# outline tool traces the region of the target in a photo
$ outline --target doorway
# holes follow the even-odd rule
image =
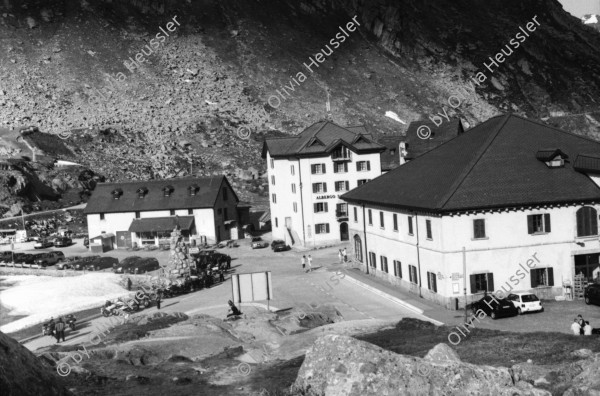
[[[349,236],[348,225],[346,222],[342,222],[341,224],[340,222],[340,237],[341,241],[347,241],[349,240]]]
[[[600,253],[596,253],[592,254],[575,255],[575,275],[583,274],[589,283],[594,280],[594,270],[599,271],[597,270],[600,266]]]

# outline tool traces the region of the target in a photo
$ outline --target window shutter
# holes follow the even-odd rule
[[[368,161],[366,162],[367,166],[367,170],[370,171],[371,169],[370,165],[370,161]]]
[[[530,275],[531,283],[531,288],[533,288],[537,287],[537,279],[536,274],[537,276],[537,272],[534,268],[531,273]]]
[[[315,183],[314,182],[312,186],[313,188],[313,193],[316,193],[317,191],[317,184]]]
[[[356,171],[359,171],[360,170],[359,163],[360,165],[360,161],[356,162]]]
[[[527,216],[528,234],[533,234],[534,232],[533,215],[529,215]]]
[[[330,226],[328,222],[326,225],[326,233],[329,233],[330,231]]]
[[[398,265],[399,277],[402,278],[402,268],[401,263],[402,262],[398,261]]]
[[[495,290],[494,287],[494,280],[493,273],[488,273],[487,276],[487,290],[488,292],[492,292]]]
[[[324,212],[328,212],[328,204],[326,201],[324,204]]]
[[[321,164],[322,168],[322,173],[325,174],[326,172],[326,166],[323,162],[323,164]]]
[[[428,289],[431,290],[431,278],[430,274],[432,274],[428,272],[427,281],[428,279]]]
[[[338,168],[337,164],[334,164],[334,168],[333,169],[334,173],[338,173]]]
[[[433,291],[437,293],[437,282],[435,274],[432,273],[433,290]]]
[[[544,223],[545,229],[544,227],[545,232],[551,232],[551,228],[550,215],[551,214],[548,213],[544,214]]]
[[[396,261],[393,262],[394,270],[394,276],[398,277],[396,276],[398,276],[397,271],[397,265]]]
[[[590,213],[589,217],[591,221],[591,235],[598,235],[598,217],[597,212],[594,208],[589,208]]]
[[[323,192],[325,192],[326,194],[327,190],[327,183],[324,183],[322,184],[323,188]]]
[[[345,190],[348,191],[349,191],[349,181],[345,181]]]
[[[346,162],[344,162],[344,172],[348,172],[348,163]]]
[[[476,275],[470,275],[470,284],[471,294],[475,294],[477,292],[476,287]]]
[[[311,165],[311,174],[315,174],[316,172],[316,167],[315,165]]]
[[[549,268],[547,268],[548,274],[548,286],[554,286],[553,268],[551,267]]]

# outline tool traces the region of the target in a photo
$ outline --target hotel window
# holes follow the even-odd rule
[[[402,278],[402,271],[401,262],[396,260],[393,261],[394,269],[394,276],[399,277],[397,278]]]
[[[330,233],[330,228],[328,223],[325,223],[321,224],[316,224],[315,227],[315,233],[318,234]]]
[[[384,224],[384,212],[382,211],[380,211],[380,228],[384,229],[385,225]]]
[[[222,193],[223,200],[226,201],[228,200],[228,196],[227,189],[225,188],[223,188]]]
[[[274,160],[272,157],[270,160],[270,166],[273,170],[274,166]]]
[[[431,221],[432,220],[427,219],[426,222],[426,235],[427,239],[432,239]]]
[[[294,183],[291,184],[292,193],[296,194],[294,193],[296,193],[296,184]]]
[[[339,181],[335,182],[335,190],[336,192],[345,191],[349,191],[349,182],[347,181]]]
[[[293,210],[296,214],[297,212],[297,203],[295,202],[293,202]]]
[[[375,268],[376,268],[377,262],[375,253],[371,252],[369,252],[369,263],[370,267]]]
[[[348,163],[346,162],[342,162],[344,163],[334,163],[334,173],[347,173],[348,171]]]
[[[223,219],[225,222],[228,218],[228,215],[227,208],[223,208]]]
[[[188,215],[193,215],[193,209],[188,209]]]
[[[436,274],[432,272],[427,272],[428,284],[428,289],[436,293],[437,293],[437,283]]]
[[[354,206],[353,211],[354,222],[357,222],[358,220],[357,211],[357,207],[355,207]]]
[[[398,231],[398,218],[397,214],[393,214],[393,229],[394,231]]]
[[[485,219],[474,219],[473,222],[473,231],[474,239],[485,239],[486,237],[485,223]]]
[[[294,165],[291,165],[291,167],[290,165],[291,175],[295,175],[295,169]]]
[[[577,235],[578,237],[589,236],[594,236],[598,235],[598,215],[596,209],[589,207],[583,207],[576,211]]]
[[[325,164],[314,164],[312,165],[311,166],[311,174],[324,174],[326,173],[326,169]]]
[[[381,268],[383,272],[389,273],[388,268],[388,264],[387,257],[383,256],[380,256],[381,264]]]
[[[140,213],[141,212],[137,211],[135,213],[135,218],[138,219],[140,218]]]
[[[105,214],[104,213],[100,213],[99,217],[100,215],[100,220],[105,220]]]
[[[551,231],[550,220],[550,214],[546,213],[546,214],[527,215],[528,233],[531,234],[544,233],[548,233]]]
[[[272,202],[274,203],[278,202],[276,200],[276,194],[273,193],[272,196]]]
[[[318,203],[314,203],[314,213],[317,213],[328,212],[328,203],[324,202],[320,202]]]
[[[275,177],[273,174],[271,177],[271,184],[274,185],[275,185]]]
[[[327,184],[325,183],[312,183],[313,193],[326,193],[327,191]]]
[[[370,171],[370,161],[359,161],[356,163],[357,171]]]
[[[410,282],[414,284],[418,284],[417,270],[416,266],[412,265],[409,265],[409,278]]]
[[[552,267],[546,268],[532,269],[531,274],[531,287],[534,288],[540,286],[554,286],[553,271]]]
[[[413,216],[408,216],[408,234],[410,235],[414,235],[413,230]]]
[[[348,215],[348,208],[346,203],[342,203],[340,204],[336,204],[336,216],[339,217],[347,217]]]
[[[175,210],[171,209],[170,212],[170,216],[174,216],[175,214]]]
[[[486,291],[489,292],[494,292],[494,286],[493,273],[481,273],[479,274],[474,274],[470,275],[470,286],[471,294],[482,293]]]
[[[372,212],[370,208],[368,211],[368,224],[371,225],[373,224],[372,219]]]

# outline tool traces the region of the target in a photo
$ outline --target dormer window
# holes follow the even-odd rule
[[[111,192],[111,194],[115,200],[118,200],[123,193],[123,190],[121,188],[117,188]]]
[[[348,148],[344,146],[340,146],[333,151],[332,155],[332,159],[335,161],[346,161],[351,159],[351,152]]]
[[[142,187],[138,189],[137,188],[136,192],[138,196],[138,198],[144,198],[147,193],[148,193],[148,189],[146,187]]]
[[[540,149],[536,154],[536,158],[540,161],[545,163],[547,167],[552,168],[560,168],[564,167],[565,161],[569,156],[563,152],[559,149],[555,148],[549,148],[547,149]]]
[[[188,187],[189,195],[191,196],[195,196],[197,193],[199,189],[199,187],[195,184]]]
[[[163,189],[162,189],[164,197],[169,197],[172,193],[174,190],[173,186],[170,185],[163,187]]]

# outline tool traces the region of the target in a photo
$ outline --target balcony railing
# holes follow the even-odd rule
[[[338,161],[350,161],[351,159],[351,153],[349,152],[334,152],[332,155],[332,160],[337,162]]]
[[[347,218],[348,216],[348,212],[346,211],[336,211],[336,217],[339,218]]]

